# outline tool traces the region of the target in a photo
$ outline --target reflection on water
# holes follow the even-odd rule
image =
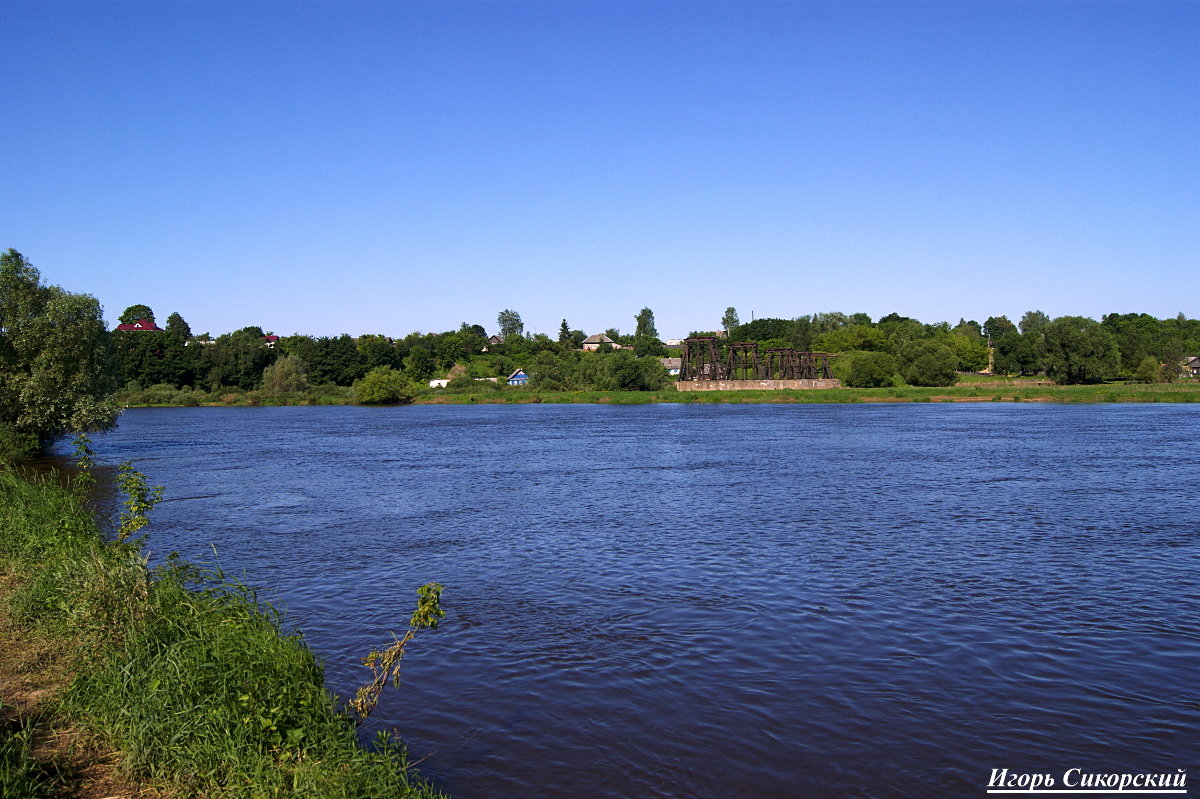
[[[981,795],[991,769],[1195,772],[1200,622],[1194,494],[1200,473],[1195,437],[1200,409],[1189,406],[658,406],[136,409],[96,445],[106,464],[130,458],[169,495],[153,516],[151,547],[206,561],[214,544],[223,567],[272,592],[325,661],[331,687],[344,696],[368,676],[357,659],[404,628],[420,583],[444,582],[446,621],[410,645],[401,689],[385,694],[372,724],[400,729],[422,769],[458,799],[496,796],[881,797]]]

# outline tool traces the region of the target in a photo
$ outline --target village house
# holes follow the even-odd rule
[[[1189,356],[1184,359],[1182,366],[1185,373],[1192,376],[1200,376],[1200,356]]]
[[[509,375],[506,381],[508,385],[517,386],[522,386],[527,384],[529,378],[523,369],[517,369]]]
[[[611,338],[604,334],[595,334],[584,340],[582,347],[584,351],[593,351],[597,350],[604,344],[608,344],[615,350],[622,349],[621,345],[615,343]]]

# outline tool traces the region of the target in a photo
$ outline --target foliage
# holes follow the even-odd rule
[[[126,308],[119,317],[118,321],[122,324],[131,324],[141,320],[146,320],[152,323],[156,322],[155,315],[151,308],[147,305],[141,304],[136,304]]]
[[[115,387],[111,375],[106,333],[99,303],[92,297],[41,284],[39,272],[18,252],[10,249],[0,255],[0,459],[13,460],[27,456],[69,434],[111,429],[120,411],[110,396]]]
[[[387,366],[374,368],[353,384],[353,391],[356,400],[364,404],[406,404],[411,402],[416,393],[415,387],[403,374]]]
[[[989,360],[989,353],[986,340],[977,334],[965,334],[953,333],[945,339],[958,360],[959,368],[966,371],[979,372],[987,368]]]
[[[1162,376],[1162,371],[1158,362],[1153,356],[1148,355],[1143,358],[1134,372],[1133,377],[1133,381],[1141,383],[1154,383],[1159,382]]]
[[[375,708],[384,688],[389,681],[398,689],[400,682],[400,664],[406,647],[419,629],[437,629],[440,620],[446,615],[439,602],[444,587],[436,582],[423,585],[417,589],[418,599],[417,607],[410,619],[408,630],[402,639],[394,639],[393,643],[383,650],[373,649],[362,661],[373,673],[373,680],[359,688],[355,696],[349,703],[349,707],[360,725]]]
[[[900,373],[908,384],[915,386],[950,386],[956,382],[958,361],[953,351],[948,345],[932,340],[912,342],[903,348],[901,356],[902,363]]]
[[[791,320],[772,318],[759,318],[747,324],[741,325],[729,332],[730,340],[745,341],[761,341],[774,338],[781,338],[786,339],[790,337],[793,331],[793,324]]]
[[[173,312],[168,316],[165,329],[169,333],[175,336],[182,341],[186,342],[191,336],[191,328],[178,312]]]
[[[819,335],[812,344],[814,350],[824,352],[840,353],[854,351],[877,351],[882,352],[887,349],[887,338],[882,330],[868,325],[855,324],[845,326]]]
[[[266,346],[261,327],[249,326],[217,338],[214,344],[203,348],[207,371],[207,383],[209,387],[223,386],[236,386],[244,390],[253,390],[259,388],[265,368],[278,357],[279,352]]]
[[[505,309],[498,314],[499,337],[506,342],[512,339],[521,337],[524,332],[524,326],[520,315],[515,311],[509,309]]]
[[[19,619],[77,644],[76,676],[57,708],[67,721],[84,726],[123,754],[128,771],[173,785],[173,794],[221,799],[270,797],[431,797],[437,794],[410,772],[402,745],[383,736],[370,751],[359,746],[353,721],[342,714],[326,690],[320,664],[298,635],[283,633],[281,617],[242,584],[226,580],[220,569],[198,569],[173,559],[151,571],[135,543],[105,542],[79,496],[45,479],[29,482],[0,471],[0,562],[31,576],[13,601]],[[14,739],[0,729],[0,775]],[[22,796],[0,777],[4,795]]]
[[[731,306],[726,308],[721,320],[721,328],[728,333],[736,329],[739,325],[739,318],[736,309]]]
[[[1042,329],[1045,343],[1045,371],[1048,376],[1061,383],[1074,383],[1097,382],[1115,377],[1119,366],[1119,357],[1116,345],[1111,334],[1102,326],[1093,320],[1082,317],[1065,316],[1055,319]]]
[[[303,361],[296,355],[285,355],[264,369],[262,381],[262,390],[272,397],[279,397],[287,394],[302,392],[308,388],[307,373],[307,368]]]
[[[635,316],[635,339],[643,337],[657,339],[658,335],[655,324],[653,311],[649,307],[645,307]]]
[[[0,713],[0,795],[8,799],[49,799],[56,794],[57,775],[53,773],[43,764],[38,762],[34,754],[34,733],[37,727],[35,719],[29,717],[6,719]],[[0,701],[0,712],[4,709]]]
[[[124,504],[125,510],[120,513],[116,534],[116,542],[123,543],[149,523],[148,512],[163,499],[163,486],[149,487],[144,475],[135,469],[129,461],[120,464],[117,485],[125,496]]]
[[[850,353],[848,357],[849,363],[845,384],[854,387],[878,387],[892,385],[893,375],[897,372],[895,360],[892,356],[883,352],[865,351]]]

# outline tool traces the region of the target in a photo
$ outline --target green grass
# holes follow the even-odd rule
[[[28,718],[0,719],[0,797],[7,799],[50,799],[59,781],[51,768],[34,757],[32,749],[37,722]]]
[[[21,578],[11,600],[13,611],[26,626],[72,641],[79,655],[74,678],[57,708],[64,718],[82,725],[123,753],[130,774],[181,789],[184,795],[212,797],[432,797],[438,794],[407,768],[403,747],[385,739],[369,750],[358,744],[355,726],[324,687],[322,667],[300,636],[284,632],[280,619],[246,587],[175,561],[151,571],[138,545],[107,542],[76,496],[47,479],[25,480],[7,470],[0,473],[0,566]],[[20,773],[22,737],[19,732],[4,737],[3,768]],[[0,784],[2,796],[23,795]]]

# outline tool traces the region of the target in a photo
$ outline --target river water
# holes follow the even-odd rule
[[[156,557],[173,550],[241,574],[288,614],[326,664],[329,687],[344,697],[369,675],[357,658],[405,629],[418,585],[435,580],[445,584],[443,627],[417,635],[405,658],[402,687],[386,692],[371,724],[400,731],[421,771],[455,797],[848,797],[983,796],[993,769],[1061,775],[1069,767],[1098,772],[1200,773],[1200,522],[1198,516],[1200,405],[923,404],[890,406],[834,405],[465,406],[133,409],[96,445],[107,464],[129,459],[168,491],[149,528]]]

